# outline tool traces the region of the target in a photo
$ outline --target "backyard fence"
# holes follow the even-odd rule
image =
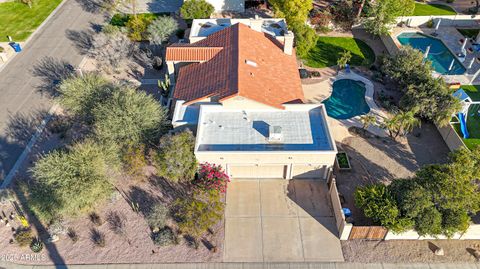
[[[428,22],[432,20],[435,22],[439,19],[441,19],[441,26],[460,27],[472,28],[475,27],[480,27],[480,15],[434,15],[430,16],[403,16],[397,18],[397,24],[403,23],[405,25],[409,27],[415,27],[426,26]],[[361,22],[353,26],[353,28],[358,28],[363,29],[364,27],[363,22]]]
[[[380,240],[384,239],[388,232],[388,231],[389,230],[382,226],[353,226],[352,228],[348,240],[355,239],[359,239],[376,240]]]
[[[345,221],[345,216],[342,210],[341,202],[339,198],[339,194],[336,185],[335,178],[332,176],[328,177],[329,195],[331,201],[334,214],[335,218],[336,225],[339,235],[340,240],[347,240],[351,232],[353,225]]]
[[[454,128],[451,124],[447,124],[449,125],[442,127],[438,127],[440,126],[436,125],[437,129],[450,150],[452,152],[459,149],[463,147],[466,147],[462,139],[457,133],[454,129]]]

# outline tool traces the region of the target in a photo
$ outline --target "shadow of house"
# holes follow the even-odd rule
[[[69,63],[63,60],[56,59],[52,57],[44,57],[36,63],[33,67],[31,71],[34,76],[38,77],[42,80],[42,84],[38,86],[38,91],[43,94],[46,94],[52,97],[58,96],[57,88],[62,80],[70,77],[74,74],[75,68]]]

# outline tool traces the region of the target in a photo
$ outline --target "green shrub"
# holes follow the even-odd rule
[[[362,187],[358,187],[355,191],[354,195],[355,205],[363,210],[366,217],[372,218],[373,221],[382,225],[396,232],[400,232],[406,230],[412,224],[406,219],[402,219],[394,197],[388,188],[383,184],[379,183],[377,184],[373,184]]]
[[[199,237],[203,234],[213,225],[222,219],[224,207],[224,204],[221,200],[220,194],[215,191],[209,191],[207,192],[196,192],[190,197],[183,199],[177,199],[174,204],[173,209],[173,215],[178,224],[180,231],[189,235],[195,238]]]
[[[214,7],[211,4],[204,0],[185,0],[181,8],[180,7],[180,12],[183,18],[186,19],[201,19],[210,18],[211,14],[215,11]]]
[[[429,28],[433,28],[434,24],[434,22],[431,18],[428,22],[427,20],[426,26]]]
[[[156,232],[152,233],[152,239],[155,245],[160,246],[166,246],[179,243],[177,237],[173,231],[170,227],[165,227]]]
[[[34,238],[32,232],[30,228],[20,228],[15,232],[14,237],[15,242],[21,247],[30,246],[30,245],[33,241]]]
[[[124,90],[114,92],[109,100],[103,104],[96,107],[93,112],[95,120],[94,128],[97,139],[104,145],[116,147],[123,152],[130,147],[135,147],[143,143],[154,143],[167,129],[167,114],[166,109],[159,104],[156,99],[143,91],[139,91],[132,89],[122,89]]]
[[[153,17],[139,16],[135,17],[131,17],[126,24],[126,26],[129,38],[134,41],[140,41],[147,40],[148,38],[147,28],[153,20]]]
[[[456,211],[452,210],[445,210],[442,212],[442,229],[443,229],[442,233],[448,237],[452,237],[456,232],[464,233],[469,227],[471,220],[466,210],[460,210]]]
[[[172,34],[178,30],[179,26],[176,20],[169,16],[161,16],[156,19],[149,25],[147,29],[149,41],[153,44],[160,45],[168,40]]]
[[[109,98],[116,89],[102,76],[96,73],[85,73],[83,76],[73,77],[63,80],[58,90],[59,92],[58,101],[64,109],[89,123],[93,121],[92,109]]]
[[[167,134],[160,139],[159,151],[153,155],[155,165],[158,171],[158,175],[159,175],[173,182],[186,181],[192,181],[197,169],[197,162],[194,153],[194,147],[195,139],[190,131],[186,131],[173,135]]]
[[[130,18],[130,16],[126,14],[120,13],[118,13],[113,15],[111,20],[110,23],[111,25],[119,27],[125,27],[128,22]]]
[[[143,145],[141,145],[136,147],[128,145],[126,151],[122,157],[124,166],[124,170],[131,176],[136,179],[144,179],[145,175],[144,169],[147,164],[147,161],[145,157],[145,150]]]
[[[5,50],[1,45],[0,48],[0,53],[4,52]]]
[[[146,217],[148,225],[149,225],[152,230],[155,229],[159,229],[163,228],[166,224],[168,219],[169,209],[164,205],[159,203],[154,205],[153,206],[148,213]]]
[[[309,51],[315,47],[318,39],[318,37],[316,34],[315,30],[310,27],[303,22],[299,22],[291,25],[292,31],[294,32],[296,39],[296,51],[299,56],[305,56]]]
[[[415,229],[419,235],[423,236],[430,235],[434,236],[442,233],[442,214],[435,208],[426,208],[422,213],[418,215],[415,221]]]
[[[55,217],[68,216],[75,216],[92,210],[98,204],[102,202],[111,195],[113,188],[107,177],[107,158],[108,153],[100,146],[90,141],[76,144],[68,150],[56,150],[40,158],[31,170],[34,180],[34,187],[30,187],[29,205],[35,214],[42,220],[48,222]]]

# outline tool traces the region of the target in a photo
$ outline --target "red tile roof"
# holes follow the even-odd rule
[[[208,61],[219,53],[224,47],[197,47],[175,46],[170,46],[166,52],[166,61],[191,62],[199,62]]]
[[[271,36],[251,29],[246,25],[239,23],[213,34],[202,40],[192,44],[178,45],[167,47],[167,61],[177,61],[197,59],[205,59],[205,62],[190,64],[180,68],[174,92],[174,99],[186,100],[186,104],[209,97],[214,97],[220,101],[239,95],[264,104],[283,109],[283,104],[290,103],[302,103],[304,98],[295,55],[285,55],[281,44]]]

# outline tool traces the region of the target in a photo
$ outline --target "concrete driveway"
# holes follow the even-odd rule
[[[235,180],[230,183],[227,192],[227,203],[226,210],[224,262],[276,262],[299,261],[344,261],[334,219],[327,196],[327,187],[325,182],[321,180]]]

